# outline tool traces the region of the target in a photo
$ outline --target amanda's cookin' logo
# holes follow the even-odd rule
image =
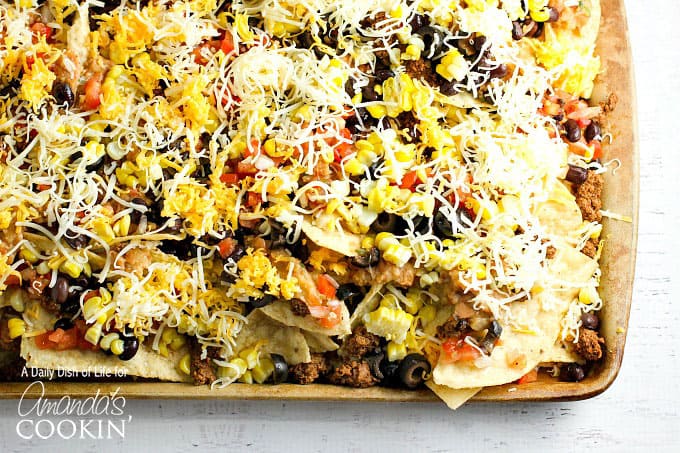
[[[125,415],[124,410],[126,402],[125,398],[118,394],[119,388],[109,395],[101,395],[99,389],[94,396],[82,399],[73,399],[69,396],[64,396],[57,400],[52,400],[44,396],[45,388],[41,380],[30,384],[24,392],[18,404],[18,414],[20,418],[16,426],[16,432],[22,438],[28,440],[36,438],[41,439],[48,439],[57,437],[63,439],[103,439],[124,438],[126,426],[132,419],[132,415]],[[31,389],[36,390],[33,386],[40,386],[40,396],[36,399],[29,399],[25,396]]]

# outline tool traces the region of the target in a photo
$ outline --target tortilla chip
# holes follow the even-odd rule
[[[309,239],[317,245],[334,251],[346,256],[356,256],[361,247],[362,237],[353,233],[336,231],[337,232],[328,232],[311,224],[308,220],[302,221],[302,230]]]
[[[298,328],[287,326],[275,321],[263,313],[260,309],[256,309],[247,316],[248,321],[244,326],[237,337],[234,351],[239,352],[260,342],[260,351],[269,354],[273,353],[282,355],[289,364],[305,363],[311,360],[310,350],[304,337]]]
[[[34,338],[22,338],[21,347],[21,355],[26,361],[26,367],[87,373],[91,376],[95,373],[104,376],[111,376],[116,377],[122,375],[159,379],[164,381],[179,382],[191,382],[191,377],[178,371],[177,365],[182,357],[188,352],[187,348],[169,352],[169,357],[164,357],[145,346],[141,346],[136,355],[130,361],[123,361],[114,356],[106,355],[102,352],[78,350],[57,351],[38,348]]]
[[[559,340],[555,343],[544,352],[541,358],[541,362],[552,363],[567,363],[582,362],[582,358],[573,351],[564,346],[562,342]]]
[[[352,328],[362,322],[364,316],[370,312],[375,310],[380,302],[381,298],[379,295],[383,285],[373,285],[355,309],[350,319],[350,324]]]
[[[541,224],[547,233],[562,238],[576,238],[577,232],[580,228],[583,222],[581,212],[576,202],[574,197],[566,186],[558,182],[554,186],[547,201],[541,203],[537,206],[535,214]]]
[[[323,334],[306,331],[301,331],[311,352],[316,353],[320,353],[338,350],[340,346],[334,342],[329,336]]]
[[[309,315],[305,316],[299,316],[293,313],[289,301],[279,300],[260,309],[265,314],[271,318],[287,326],[297,327],[305,331],[323,334],[329,336],[334,336],[343,335],[351,333],[349,311],[343,302],[342,304],[342,321],[332,328],[325,328],[320,325],[316,319]]]
[[[454,389],[444,386],[436,384],[430,380],[424,384],[444,402],[451,410],[455,410],[461,406],[481,390],[481,387],[476,388],[458,389]]]
[[[471,364],[462,362],[449,363],[441,359],[433,371],[434,383],[457,389],[500,385],[517,380],[543,361],[543,354],[555,344],[560,330],[560,322],[571,301],[578,293],[578,287],[588,281],[597,267],[597,262],[584,255],[575,249],[568,247],[559,249],[551,263],[549,271],[551,276],[548,280],[557,282],[559,287],[547,289],[531,300],[514,302],[509,306],[510,313],[514,315],[526,311],[527,318],[535,320],[537,330],[531,333],[521,332],[503,324],[503,332],[501,336],[501,344],[494,349],[490,357],[490,364],[483,368],[478,368]],[[509,366],[518,357],[524,357],[517,366]]]

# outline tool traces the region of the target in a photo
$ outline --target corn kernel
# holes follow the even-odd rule
[[[390,341],[387,345],[387,357],[389,361],[395,361],[403,359],[406,356],[407,352],[405,344],[401,343],[395,343],[394,341]]]
[[[448,81],[457,80],[459,81],[464,79],[468,71],[468,67],[467,63],[462,55],[458,50],[452,49],[444,55],[440,62],[436,67],[436,72]]]
[[[394,245],[398,245],[399,243],[392,233],[385,232],[381,232],[376,236],[375,240],[375,244],[381,251],[385,251],[388,247]]]
[[[229,361],[230,364],[235,366],[238,370],[238,375],[240,376],[244,374],[248,368],[248,364],[247,363],[244,359],[240,358],[235,358]]]
[[[101,339],[99,344],[100,348],[105,350],[109,350],[113,341],[119,339],[119,334],[115,332],[113,332],[106,335]]]
[[[239,382],[249,384],[253,384],[253,379],[252,372],[249,370],[248,370],[239,378]]]
[[[411,314],[415,314],[419,311],[423,304],[423,297],[422,292],[414,288],[410,288],[407,292],[405,300],[402,301],[404,308],[404,310]]]
[[[126,214],[117,221],[113,226],[113,230],[116,236],[126,236],[128,235],[131,222],[130,216]]]
[[[533,20],[537,22],[547,22],[550,18],[550,14],[548,10],[547,9],[543,9],[539,11],[532,11],[531,10],[530,15]]]
[[[186,344],[186,340],[184,336],[178,334],[169,344],[169,348],[174,351],[176,351],[180,349]]]
[[[580,302],[584,304],[589,305],[599,300],[599,296],[596,289],[592,286],[588,286],[580,289],[578,297]]]
[[[97,345],[101,336],[103,325],[101,324],[94,324],[87,330],[85,336],[84,335],[85,340],[94,345]]]
[[[169,357],[169,353],[168,348],[166,343],[159,343],[158,348],[158,354],[164,357]]]
[[[179,371],[187,375],[190,375],[191,371],[190,367],[191,359],[191,355],[187,352],[180,360],[178,364],[178,367]]]
[[[53,257],[49,260],[47,262],[48,267],[52,270],[58,270],[61,265],[66,259],[65,257],[60,256],[56,256],[54,257]]]
[[[264,383],[271,375],[274,370],[274,366],[272,361],[267,358],[262,358],[259,362],[251,371],[254,381],[260,384]]]
[[[96,320],[96,323],[101,324],[105,324],[108,318],[107,313],[103,313],[99,315]]]
[[[375,334],[398,343],[403,343],[414,317],[402,310],[392,309],[381,306],[376,310],[364,316],[364,322],[368,331]]]
[[[115,339],[111,342],[110,347],[110,351],[115,355],[119,355],[123,353],[124,349],[124,341],[120,339]]]
[[[14,339],[20,337],[25,333],[26,329],[26,325],[23,319],[17,318],[12,318],[8,320],[8,327],[9,335],[10,339]]]
[[[93,318],[103,307],[102,298],[96,296],[91,298],[84,302],[83,307],[83,316],[85,320],[89,320]]]
[[[386,116],[387,116],[387,110],[385,106],[380,104],[375,104],[373,105],[367,106],[366,109],[373,118],[378,119],[382,118]]]
[[[27,248],[23,247],[22,247],[20,251],[20,256],[26,261],[32,264],[36,263],[38,260],[38,256],[31,250]]]
[[[383,259],[399,267],[403,266],[411,259],[412,255],[412,251],[411,249],[400,244],[393,244],[387,247],[382,254]]]
[[[101,239],[108,243],[109,243],[115,238],[115,234],[110,224],[105,220],[100,218],[92,221],[92,227],[94,231],[97,235],[101,237]]]
[[[51,272],[51,270],[47,261],[42,261],[36,268],[37,273],[41,275],[45,275],[50,272]]]
[[[67,274],[73,278],[79,277],[82,272],[83,268],[81,265],[71,260],[66,260],[60,267],[60,271]]]
[[[247,348],[239,353],[239,357],[246,361],[248,370],[254,368],[257,364],[259,360],[260,352],[255,348]]]

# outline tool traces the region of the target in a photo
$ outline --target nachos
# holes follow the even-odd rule
[[[319,382],[357,387],[381,385],[417,388],[425,382],[438,394],[471,397],[480,387],[533,380],[539,367],[549,366],[570,380],[584,379],[588,363],[602,358],[602,341],[597,332],[602,173],[601,107],[587,104],[600,66],[594,49],[600,18],[598,0],[430,0],[150,1],[0,0],[0,330],[3,349],[18,351],[29,367],[83,369],[92,364],[126,367],[130,375],[201,384]]]

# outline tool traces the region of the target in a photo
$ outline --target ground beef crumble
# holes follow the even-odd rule
[[[195,385],[199,385],[212,384],[216,379],[216,375],[212,365],[212,361],[210,357],[206,357],[205,359],[201,359],[202,349],[200,343],[194,339],[191,341],[190,348],[190,353],[191,357],[190,364],[191,376]]]
[[[364,360],[359,361],[355,360],[348,360],[335,367],[328,377],[328,379],[332,384],[349,386],[357,388],[364,388],[372,386],[380,381],[372,375],[370,366],[368,362]]]
[[[327,373],[329,368],[328,362],[323,354],[316,353],[311,355],[311,361],[306,363],[301,363],[291,366],[289,370],[290,377],[292,381],[301,384],[311,384]]]
[[[293,313],[297,316],[303,317],[309,315],[310,313],[308,305],[304,301],[295,298],[291,300],[291,309]]]
[[[576,202],[580,209],[584,220],[590,222],[600,222],[602,218],[600,211],[602,207],[601,195],[602,197],[603,179],[601,175],[589,170],[585,181],[576,187]]]
[[[380,337],[369,332],[367,330],[364,326],[358,326],[353,332],[344,342],[342,348],[342,353],[347,356],[354,358],[360,358],[379,347],[380,343]]]
[[[579,338],[577,343],[575,346],[575,351],[587,361],[595,361],[602,358],[603,352],[602,347],[604,344],[604,339],[600,337],[596,331],[589,329],[581,329],[579,333]]]

